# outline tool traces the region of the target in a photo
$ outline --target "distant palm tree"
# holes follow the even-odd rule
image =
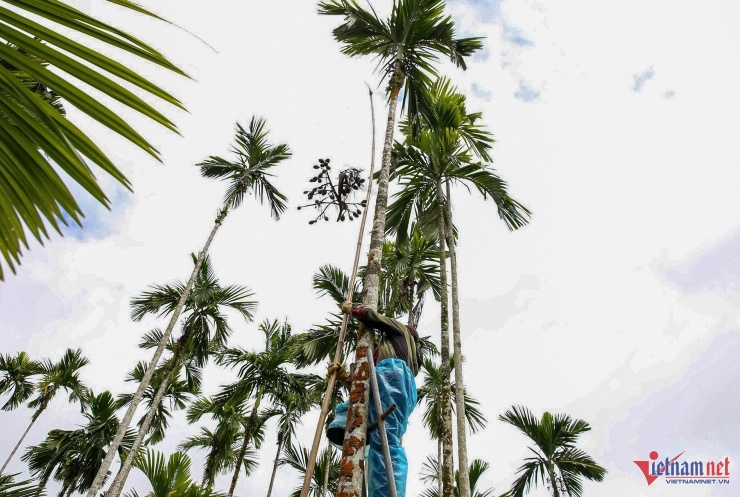
[[[191,367],[203,368],[207,363],[211,355],[225,346],[231,333],[224,311],[228,309],[235,311],[248,322],[252,320],[252,312],[256,309],[257,303],[249,299],[254,295],[248,288],[238,285],[222,286],[214,271],[210,262],[210,257],[206,256],[203,261],[190,293],[184,304],[185,318],[182,324],[182,333],[174,345],[173,354],[161,368],[161,372],[150,385],[157,383],[157,389],[151,401],[151,406],[159,406],[172,381],[185,363]],[[132,316],[136,321],[148,314],[166,315],[180,301],[184,285],[181,281],[168,285],[158,285],[139,296],[132,299]],[[148,410],[140,426],[132,451],[125,459],[108,492],[107,497],[119,497],[133,462],[133,458],[142,444],[159,409]],[[186,380],[181,386],[185,389],[191,389],[191,385]],[[196,258],[193,254],[193,262],[197,264]]]
[[[468,470],[468,477],[472,497],[493,497],[494,493],[494,489],[490,488],[483,490],[477,488],[480,478],[490,467],[488,463],[480,459],[474,459],[471,463]],[[427,460],[423,465],[422,472],[422,480],[428,483],[434,483],[438,479],[438,475],[440,471],[438,460],[428,455]],[[454,492],[454,497],[461,497],[461,482],[459,469],[455,473],[456,485]],[[431,488],[427,488],[419,497],[440,497],[439,489]]]
[[[20,352],[15,356],[7,355],[0,355],[0,395],[10,394],[8,399],[1,410],[9,411],[17,408],[32,396],[35,388],[32,377],[43,373],[39,363],[30,359],[26,352]]]
[[[377,189],[374,222],[369,248],[369,265],[363,281],[363,304],[377,310],[382,256],[382,247],[385,230],[391,157],[397,105],[401,90],[405,88],[404,97],[410,119],[415,128],[420,114],[425,112],[424,92],[437,74],[434,64],[441,56],[449,57],[454,64],[465,69],[465,58],[483,47],[479,38],[456,38],[454,22],[450,16],[444,14],[445,0],[394,0],[389,19],[380,19],[372,8],[364,10],[356,0],[330,0],[319,3],[319,14],[340,16],[345,19],[333,32],[334,37],[342,46],[342,52],[350,56],[372,56],[378,59],[383,78],[387,83],[389,109]],[[351,492],[358,497],[362,478],[361,462],[364,458],[364,451],[355,451],[354,455],[347,454],[347,466],[353,470],[341,475],[340,492]],[[364,395],[349,407],[366,419],[369,400],[369,383],[364,381]],[[450,463],[445,474],[445,497],[452,497],[453,468]],[[366,425],[361,425],[353,434],[364,446],[366,439]],[[358,344],[358,351],[369,346],[372,334],[366,333]]]
[[[275,403],[290,393],[303,395],[310,384],[315,382],[315,377],[290,372],[287,367],[293,362],[293,340],[290,324],[265,320],[258,326],[265,336],[265,349],[261,352],[248,351],[241,348],[227,348],[217,356],[219,364],[238,368],[239,380],[225,387],[223,391],[216,396],[216,400],[222,402],[232,396],[251,395],[254,401],[248,427],[244,429],[242,449],[245,453],[257,421],[259,408],[264,398]],[[228,496],[233,497],[244,454],[240,453],[237,459],[234,474]]]
[[[318,454],[315,467],[312,476],[308,495],[312,497],[327,497],[335,495],[338,487],[339,467],[339,453],[333,449],[332,445],[329,445]],[[284,456],[281,462],[291,467],[299,472],[303,481],[308,465],[309,453],[307,449],[299,445],[294,445],[290,444],[285,446]],[[296,488],[290,495],[293,497],[299,497],[302,489],[302,485]]]
[[[191,424],[199,421],[202,417],[207,415],[213,418],[217,424],[214,431],[202,426],[199,433],[189,437],[179,445],[180,450],[203,449],[207,451],[206,459],[204,463],[202,485],[213,487],[217,475],[225,473],[236,467],[238,458],[243,448],[243,432],[249,428],[249,414],[250,408],[247,404],[248,396],[234,396],[216,402],[213,398],[200,397],[188,408],[187,419]],[[264,424],[265,418],[258,415],[258,425],[252,433],[241,461],[245,475],[249,476],[259,466],[259,453],[254,449],[262,443],[264,436]]]
[[[457,391],[454,382],[449,390],[445,388],[444,373],[443,369],[428,358],[422,364],[421,370],[425,373],[422,385],[418,390],[418,404],[425,402],[426,406],[423,414],[422,421],[429,431],[433,439],[437,440],[438,446],[437,462],[442,458],[442,439],[444,432],[444,422],[443,401],[447,391],[452,398],[450,404],[454,411],[457,404],[456,399]],[[480,409],[480,403],[465,390],[464,395],[465,415],[468,427],[473,434],[487,425],[487,420]],[[450,357],[449,369],[454,369],[454,357]],[[440,474],[439,486],[442,487]]]
[[[561,487],[565,495],[578,497],[582,495],[582,478],[601,482],[608,471],[600,466],[585,452],[575,446],[578,436],[592,429],[588,423],[579,419],[572,419],[569,415],[544,413],[541,419],[537,419],[530,410],[522,406],[514,406],[498,419],[516,427],[534,443],[534,447],[528,447],[534,455],[525,459],[525,463],[518,470],[519,476],[514,482],[506,497],[522,497],[541,481],[552,488],[553,497],[560,497]]]
[[[152,487],[152,491],[146,494],[146,497],[224,497],[222,493],[215,492],[209,487],[202,487],[191,481],[191,459],[186,455],[179,452],[172,453],[166,462],[163,453],[151,450],[138,454],[134,463],[135,467],[143,472]],[[130,497],[139,497],[138,493],[133,489],[125,496]]]
[[[223,204],[215,220],[213,228],[204,246],[200,252],[189,280],[179,292],[180,297],[175,305],[170,306],[171,319],[159,343],[127,411],[122,422],[122,430],[130,425],[162,355],[170,339],[171,334],[214,237],[217,231],[230,211],[240,206],[246,194],[252,191],[261,204],[267,199],[273,218],[277,219],[286,209],[286,198],[270,181],[273,175],[270,171],[277,165],[290,157],[292,154],[287,144],[271,145],[267,139],[266,120],[253,117],[247,131],[240,124],[236,125],[236,144],[231,148],[236,160],[232,162],[214,155],[199,164],[202,176],[226,180],[228,185]],[[102,479],[114,461],[112,457],[105,460],[93,486],[88,493],[88,497],[95,497],[102,486]],[[119,444],[124,432],[120,431],[117,435],[113,445]]]
[[[166,430],[169,424],[168,419],[172,418],[171,409],[180,410],[185,409],[186,403],[200,392],[200,383],[193,384],[184,379],[180,379],[180,371],[176,369],[171,376],[161,401],[155,405],[154,400],[166,372],[161,366],[155,374],[151,383],[144,395],[146,412],[155,411],[149,428],[144,432],[150,436],[144,441],[144,445],[157,444],[164,439]],[[134,369],[127,376],[126,381],[140,382],[145,373],[146,362],[138,362]],[[134,394],[120,394],[117,399],[116,405],[119,409],[129,404]],[[144,426],[146,415],[139,420],[138,425],[140,429]]]
[[[271,497],[275,478],[278,467],[280,463],[280,457],[284,447],[290,445],[297,425],[301,423],[302,417],[316,405],[320,405],[322,401],[321,397],[326,388],[319,391],[317,387],[323,386],[320,381],[313,389],[307,389],[299,394],[291,391],[286,392],[282,395],[277,395],[274,408],[277,418],[277,448],[268,490],[266,497]]]
[[[86,425],[76,430],[63,430],[57,429],[50,431],[45,440],[38,445],[30,447],[21,458],[28,463],[31,474],[38,478],[42,488],[51,477],[63,484],[59,496],[66,497],[75,492],[84,492],[90,487],[112,439],[118,428],[119,421],[115,415],[116,409],[114,398],[110,392],[106,391],[97,395],[88,390],[84,395],[83,414],[88,420]],[[134,434],[130,430],[119,448],[121,451],[130,449]]]
[[[10,462],[30,430],[39,417],[47,408],[50,402],[61,389],[67,392],[69,402],[83,402],[87,388],[79,377],[81,369],[90,362],[83,356],[81,349],[73,350],[68,348],[62,358],[56,364],[45,358],[37,364],[38,372],[41,376],[35,387],[36,397],[29,402],[28,407],[35,409],[30,423],[0,470],[1,474]],[[25,368],[32,367],[26,364]]]
[[[171,130],[176,131],[174,124],[137,93],[158,99],[184,109],[180,102],[128,64],[146,61],[181,75],[187,76],[155,49],[122,30],[82,12],[66,2],[20,2],[5,0],[0,7],[3,29],[0,39],[0,118],[2,122],[0,174],[0,254],[12,272],[20,262],[21,244],[28,248],[28,233],[41,243],[48,237],[49,225],[60,233],[67,216],[79,224],[84,215],[69,187],[70,183],[78,185],[107,207],[111,206],[90,165],[95,165],[129,189],[130,184],[123,174],[89,137],[66,118],[59,102],[60,98],[159,160],[159,153],[117,110],[121,108],[133,109]],[[113,3],[163,21],[133,2],[117,0]],[[86,90],[88,86],[111,97],[103,100]],[[105,101],[113,99],[119,104],[115,111]],[[59,169],[67,174],[63,181]],[[0,262],[0,281],[4,265]],[[126,60],[126,66],[115,59]]]
[[[0,494],[4,497],[45,497],[45,490],[41,488],[32,480],[26,480],[15,482],[14,479],[19,474],[4,475],[0,474]]]

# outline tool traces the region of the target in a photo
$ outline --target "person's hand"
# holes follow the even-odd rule
[[[336,373],[337,375],[337,380],[348,390],[350,390],[350,376],[342,364],[336,362],[329,364],[327,370],[327,374],[326,378],[329,379]]]
[[[343,302],[341,305],[341,310],[343,313],[348,315],[351,314],[353,306],[352,302],[348,300],[348,301]]]

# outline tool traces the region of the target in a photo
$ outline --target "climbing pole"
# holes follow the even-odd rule
[[[329,405],[336,381],[337,371],[330,373],[319,419],[317,425],[300,496],[307,497],[310,489],[310,484],[315,465],[324,425],[328,412]],[[367,206],[363,211],[359,231],[352,273],[349,282],[347,300],[352,301],[353,296],[354,284],[357,274],[368,209]],[[368,185],[366,196],[366,204],[369,208],[372,189],[375,160],[376,135],[375,130],[375,119],[372,90],[368,86],[371,110],[372,130],[372,146]],[[348,314],[344,314],[340,330],[339,338],[333,362],[338,363],[341,359],[345,334],[348,321]]]

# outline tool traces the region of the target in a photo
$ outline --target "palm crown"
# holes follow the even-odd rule
[[[449,15],[444,14],[445,0],[395,0],[389,18],[385,20],[379,18],[374,9],[365,10],[354,0],[333,0],[319,3],[319,14],[345,16],[345,21],[333,30],[334,38],[342,44],[342,53],[351,56],[375,55],[384,80],[389,80],[391,98],[395,98],[394,91],[399,92],[405,83],[406,92],[403,97],[403,105],[414,118],[425,111],[424,91],[438,74],[434,66],[440,55],[447,56],[457,67],[466,68],[465,58],[482,48],[481,38],[456,38],[454,23]]]
[[[530,410],[522,406],[514,406],[498,418],[503,421],[516,427],[535,443],[535,448],[529,448],[533,455],[525,459],[525,463],[518,470],[519,476],[512,485],[506,497],[521,497],[540,481],[552,486],[555,497],[560,495],[559,482],[562,482],[563,491],[569,496],[578,497],[582,495],[581,477],[596,481],[602,481],[607,471],[596,463],[587,453],[575,446],[578,436],[590,430],[590,425],[584,420],[571,418],[569,415],[544,413],[541,419],[537,419]]]
[[[286,209],[287,197],[277,190],[269,180],[273,175],[270,171],[272,167],[289,158],[292,154],[287,144],[271,145],[267,139],[266,121],[261,118],[252,117],[247,131],[237,122],[235,143],[231,148],[236,160],[232,161],[216,156],[212,156],[197,165],[204,177],[227,180],[229,184],[224,199],[224,207],[230,209],[237,208],[243,200],[245,194],[251,189],[260,203],[268,201],[273,218],[277,219]]]

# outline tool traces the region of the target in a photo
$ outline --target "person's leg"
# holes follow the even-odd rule
[[[405,451],[401,445],[400,440],[406,430],[409,414],[413,411],[417,397],[415,382],[407,365],[399,359],[386,359],[379,362],[376,368],[378,384],[382,407],[384,411],[392,404],[396,404],[396,408],[385,420],[385,424],[393,468],[394,478],[398,497],[405,497],[408,464]],[[368,476],[370,487],[369,497],[387,497],[389,493],[385,461],[383,456],[381,439],[379,429],[376,428],[369,436],[370,446],[368,461],[370,469]],[[370,402],[369,418],[370,424],[378,418],[373,402]]]

